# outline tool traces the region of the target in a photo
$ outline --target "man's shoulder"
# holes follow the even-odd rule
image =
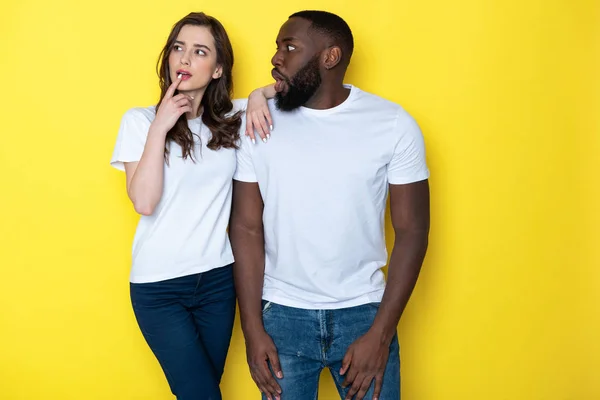
[[[364,91],[357,88],[357,101],[356,103],[362,112],[370,114],[377,120],[388,119],[394,119],[394,124],[398,130],[403,131],[408,126],[416,123],[413,117],[399,104],[395,102],[378,95]]]
[[[397,114],[405,110],[397,103],[381,96],[358,88],[353,86],[353,88],[356,92],[355,98],[355,102],[361,106],[368,110],[377,110],[381,112],[387,112]]]

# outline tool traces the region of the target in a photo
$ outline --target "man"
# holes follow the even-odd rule
[[[230,233],[236,262],[234,271],[251,375],[266,399],[316,399],[320,371],[329,367],[341,397],[347,399],[400,399],[399,350],[396,333],[398,322],[416,282],[427,247],[429,224],[428,170],[425,161],[423,138],[417,124],[400,106],[342,83],[354,48],[350,27],[340,17],[323,11],[304,11],[292,15],[281,28],[277,40],[277,51],[273,58],[276,98],[269,104],[278,133],[265,144],[243,141],[238,155]],[[381,270],[387,260],[384,236],[384,214],[389,191],[392,221],[396,236],[389,267],[387,287]]]

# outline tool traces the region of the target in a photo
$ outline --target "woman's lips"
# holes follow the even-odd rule
[[[191,78],[192,75],[188,72],[183,70],[178,70],[177,73],[178,78],[180,78],[183,82],[183,80],[187,80]]]

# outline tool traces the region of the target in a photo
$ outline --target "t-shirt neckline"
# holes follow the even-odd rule
[[[348,96],[343,102],[336,106],[331,108],[325,109],[314,109],[302,106],[299,108],[301,112],[308,114],[317,115],[325,115],[329,114],[336,113],[343,110],[349,106],[352,102],[353,98],[358,90],[357,88],[352,85],[348,84],[344,84],[343,86],[348,89],[350,89],[350,92]]]

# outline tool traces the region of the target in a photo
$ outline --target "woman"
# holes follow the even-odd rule
[[[217,20],[202,13],[192,13],[175,24],[161,53],[159,64],[161,96],[157,107],[135,108],[127,111],[122,120],[111,164],[126,172],[127,192],[137,212],[142,215],[134,239],[130,287],[132,304],[140,329],[163,369],[172,391],[179,400],[204,399],[221,399],[219,387],[233,326],[236,302],[232,272],[233,257],[227,234],[231,202],[232,177],[236,168],[236,146],[241,120],[241,111],[235,112],[230,96],[232,92],[233,51],[227,33]],[[262,92],[256,92],[248,107],[270,118]]]

